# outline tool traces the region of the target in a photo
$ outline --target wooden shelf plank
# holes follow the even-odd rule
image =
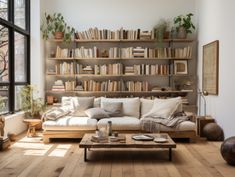
[[[100,57],[96,58],[79,58],[75,57],[73,58],[69,57],[67,58],[46,58],[49,60],[190,60],[193,58],[104,58]]]
[[[175,91],[56,91],[48,90],[45,92],[50,93],[73,93],[90,94],[109,94],[114,93],[119,94],[126,93],[131,94],[135,94],[140,93],[138,94],[147,93],[149,94],[154,93],[168,94],[173,93],[188,93],[193,92],[193,90],[189,90]]]

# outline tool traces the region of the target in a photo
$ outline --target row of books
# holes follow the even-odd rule
[[[87,30],[75,33],[75,38],[79,40],[118,40],[122,39],[135,40],[142,39],[140,40],[145,40],[154,39],[154,35],[153,31],[141,31],[140,29],[132,30],[125,29],[121,28],[118,30],[99,29],[96,27],[94,28],[90,28]]]
[[[169,65],[159,64],[161,65],[155,64],[157,65],[142,64],[141,65],[127,66],[125,66],[125,75],[168,75],[169,73]]]
[[[64,62],[60,63],[57,63],[55,66],[55,74],[68,75],[70,75],[75,74],[74,65],[76,65],[72,62]]]
[[[71,91],[75,90],[75,88],[76,82],[74,81],[66,81],[65,83],[61,80],[56,80],[52,86],[52,91]]]
[[[149,89],[149,85],[147,81],[127,81],[125,82],[121,80],[122,81],[113,81],[109,80],[107,81],[103,81],[85,80],[87,81],[83,81],[83,87],[84,91],[115,91],[148,91]]]
[[[66,48],[62,48],[59,46],[56,47],[55,57],[58,58],[70,58],[74,57],[73,53],[74,55],[74,50],[72,49]]]
[[[123,64],[119,63],[110,64],[98,65],[94,65],[94,67],[90,66],[91,65],[85,66],[81,64],[75,64],[72,62],[62,62],[64,63],[56,64],[55,66],[55,70],[51,70],[46,73],[49,74],[56,74],[65,75],[84,74],[105,75],[156,75],[168,75],[169,73],[169,65],[163,64],[156,64],[154,65],[144,64],[129,66],[124,66]]]
[[[56,58],[67,58],[71,57],[80,58],[96,58],[100,57],[105,58],[191,58],[192,56],[192,48],[193,47],[189,46],[182,48],[174,48],[170,47],[166,48],[153,48],[133,47],[121,48],[115,47],[107,49],[99,49],[95,46],[92,48],[86,48],[82,46],[82,47],[74,49],[62,49],[59,47],[57,47],[56,56]],[[60,51],[62,52],[57,52]]]

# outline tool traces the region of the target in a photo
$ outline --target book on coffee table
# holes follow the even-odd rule
[[[138,135],[133,135],[132,138],[133,139],[137,141],[153,141],[155,137],[151,135],[145,134],[136,134]]]

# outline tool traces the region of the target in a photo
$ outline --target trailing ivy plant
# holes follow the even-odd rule
[[[184,15],[180,15],[174,18],[174,23],[176,26],[176,30],[178,31],[180,27],[184,27],[187,34],[190,33],[192,33],[192,30],[190,29],[195,29],[195,27],[193,23],[192,22],[192,18],[193,14],[191,13]]]
[[[71,41],[75,31],[76,30],[72,27],[68,26],[64,19],[64,18],[61,13],[55,13],[52,15],[45,13],[41,25],[41,29],[40,27],[43,37],[43,39],[47,40],[50,36],[51,35],[55,35],[56,32],[61,32],[65,35],[64,36],[63,40],[66,41]]]

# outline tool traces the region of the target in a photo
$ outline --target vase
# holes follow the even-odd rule
[[[185,29],[182,25],[181,27],[179,27],[177,35],[177,38],[181,39],[185,39],[187,36],[187,34]]]
[[[54,38],[57,39],[63,39],[64,35],[64,33],[62,32],[55,32],[54,34]]]

